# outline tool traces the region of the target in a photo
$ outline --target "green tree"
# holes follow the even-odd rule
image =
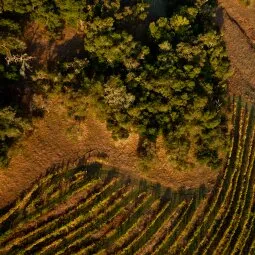
[[[8,163],[8,159],[7,154],[9,148],[17,139],[21,137],[21,136],[25,131],[29,129],[29,124],[23,120],[21,119],[23,118],[16,117],[16,113],[11,107],[7,107],[0,110],[0,149],[0,166],[4,166]]]

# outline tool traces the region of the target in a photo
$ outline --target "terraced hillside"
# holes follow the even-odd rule
[[[220,173],[213,189],[209,194],[205,195],[206,191],[203,187],[197,190],[181,190],[174,192],[159,185],[131,179],[112,170],[102,170],[100,164],[86,161],[92,157],[85,157],[77,163],[64,164],[48,171],[46,175],[42,177],[13,204],[3,209],[0,215],[0,254],[128,254],[188,254],[226,254],[255,254],[255,187],[254,183],[255,171],[255,133],[254,124],[255,118],[254,107],[242,104],[241,99],[232,101],[234,129],[227,166]]]

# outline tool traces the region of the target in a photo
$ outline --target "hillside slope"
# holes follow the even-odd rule
[[[194,190],[180,190],[176,192],[162,187],[158,184],[154,185],[143,180],[135,180],[114,171],[104,171],[99,164],[88,164],[90,157],[84,157],[84,163],[78,167],[72,164],[59,166],[40,179],[31,187],[11,206],[0,212],[0,255],[29,254],[78,254],[82,255],[86,254],[159,255],[185,255],[209,255],[248,254],[253,255],[255,251],[255,185],[255,107],[233,100],[233,121],[234,127],[227,167],[222,170],[213,189],[204,200],[206,190],[202,187]]]
[[[250,101],[255,102],[255,46],[255,8],[250,7],[250,8],[244,6],[237,0],[219,0],[218,2],[222,9],[218,11],[218,20],[221,27],[229,58],[230,58],[233,75],[229,81],[229,93],[237,95],[241,95]]]
[[[141,167],[141,161],[137,155],[138,136],[133,134],[127,139],[116,141],[112,139],[111,132],[107,130],[105,123],[100,121],[91,113],[84,122],[79,124],[67,115],[67,111],[63,105],[63,98],[60,96],[54,96],[45,103],[46,110],[44,118],[35,121],[33,134],[25,138],[13,148],[11,161],[8,168],[0,170],[0,207],[2,207],[10,202],[14,199],[37,178],[53,165],[70,159],[72,160],[92,149],[104,152],[107,156],[107,164],[115,167],[125,173],[130,174],[135,177],[143,177],[155,182],[158,182],[165,186],[177,189],[183,186],[191,188],[197,187],[204,183],[207,187],[212,187],[218,171],[213,171],[209,168],[195,168],[188,171],[177,171],[171,168],[171,165],[167,159],[161,141],[158,141],[157,154],[155,161],[151,163],[151,169],[145,172]]]

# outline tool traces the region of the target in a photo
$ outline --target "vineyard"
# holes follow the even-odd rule
[[[90,161],[88,157],[84,157],[76,162],[62,164],[48,170],[46,174],[40,178],[13,203],[0,211],[0,254],[99,254],[161,255],[170,254],[212,254],[216,255],[241,254],[255,254],[255,161],[255,116],[254,107],[242,103],[240,99],[233,99],[232,103],[233,113],[233,131],[228,159],[226,166],[219,174],[213,189],[208,193],[205,187],[194,190],[181,189],[176,192],[156,184],[150,183],[144,180],[135,180],[114,170],[104,169],[100,163]]]

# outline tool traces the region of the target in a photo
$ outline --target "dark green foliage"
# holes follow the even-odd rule
[[[10,108],[6,108],[0,109],[0,166],[4,166],[7,165],[8,161],[7,156],[8,147],[13,144],[14,140],[15,141],[28,129],[29,125],[24,121],[20,118],[16,117],[15,111],[9,107]]]
[[[22,31],[22,27],[19,22],[20,18],[19,14],[27,11],[26,10],[24,1],[1,1],[0,5],[3,13],[8,11],[9,15],[3,14],[0,13],[0,166],[6,166],[9,159],[7,155],[9,147],[18,140],[25,132],[29,127],[28,122],[21,118],[17,112],[22,112],[23,110],[17,99],[18,90],[21,90],[20,82],[26,74],[27,68],[29,68],[28,60],[29,56],[25,54],[26,47],[25,43],[21,40]],[[19,13],[17,16],[9,14],[13,12]]]
[[[68,106],[70,112],[77,120],[84,120],[86,108],[91,103],[101,111],[101,115],[106,119],[108,128],[112,131],[113,139],[127,138],[130,132],[135,132],[147,140],[150,148],[145,145],[137,149],[142,151],[141,156],[147,154],[152,157],[151,149],[159,136],[163,136],[169,155],[169,160],[175,165],[185,168],[193,164],[194,158],[213,167],[217,167],[220,163],[219,150],[223,150],[227,146],[226,131],[226,119],[222,110],[225,105],[226,82],[229,66],[224,44],[214,22],[214,12],[215,2],[203,0],[189,1],[172,1],[165,4],[166,9],[160,18],[159,11],[153,12],[154,1],[131,0],[133,1],[110,0],[102,1],[70,0],[16,1],[4,0],[0,2],[1,16],[5,17],[0,22],[1,33],[0,38],[0,75],[5,82],[22,80],[30,71],[29,63],[24,61],[8,65],[4,64],[4,58],[15,55],[21,55],[25,53],[26,45],[19,39],[25,22],[32,21],[44,25],[53,40],[61,36],[64,28],[71,26],[84,34],[84,48],[82,53],[73,59],[68,59],[66,63],[61,63],[51,68],[50,72],[55,72],[58,78],[57,85],[62,87],[61,91],[66,93],[70,99]],[[83,98],[90,97],[89,103]],[[153,2],[151,8],[149,2]]]
[[[87,5],[87,14],[84,25],[85,35],[84,43],[88,61],[87,70],[89,78],[85,80],[92,96],[98,98],[96,102],[101,104],[101,108],[113,133],[113,137],[118,138],[126,137],[131,130],[136,132],[154,142],[159,135],[163,135],[168,149],[171,161],[186,166],[188,155],[214,167],[218,166],[220,162],[218,151],[226,147],[226,122],[221,109],[225,105],[226,82],[229,65],[223,41],[216,28],[213,21],[213,5],[206,1],[198,1],[177,7],[171,16],[158,18],[150,23],[146,13],[148,6],[135,1],[127,6],[117,0],[115,1],[100,1]],[[134,22],[141,25],[148,34],[140,41],[136,40],[133,26]]]
[[[156,151],[155,146],[155,142],[152,141],[146,137],[144,137],[140,136],[140,137],[137,149],[138,154],[141,158],[149,160],[153,158],[155,155]]]
[[[8,0],[2,0],[0,4],[1,12],[14,12],[18,14],[24,14],[29,13],[35,10],[38,6],[42,5],[42,2],[44,1],[32,0],[14,0],[16,1]]]

